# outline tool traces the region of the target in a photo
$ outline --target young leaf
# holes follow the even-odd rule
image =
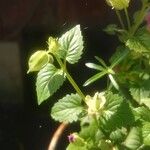
[[[102,64],[104,68],[107,68],[107,66],[103,59],[102,59],[97,56],[95,56],[95,60],[96,58],[99,62],[100,63]]]
[[[115,35],[115,34],[118,29],[117,25],[115,24],[111,24],[107,25],[107,26],[104,30],[107,34],[111,35]]]
[[[129,53],[129,49],[125,48],[124,46],[120,46],[119,48],[118,46],[116,53],[114,53],[113,57],[112,55],[110,62],[111,60],[111,67],[109,67],[113,69],[113,67],[114,67],[120,63],[121,61],[125,59],[125,58]]]
[[[139,148],[141,145],[142,141],[141,138],[142,140],[141,130],[139,128],[135,127],[133,127],[130,131],[125,141],[124,140],[124,145],[131,150],[135,150]]]
[[[80,25],[78,25],[76,26],[64,34],[59,38],[59,43],[61,47],[60,49],[64,50],[66,53],[66,55],[64,59],[65,59],[71,64],[77,63],[79,59],[80,59],[83,52],[83,39],[80,28]]]
[[[37,96],[38,100],[38,104],[40,104],[49,97],[53,95],[53,93],[57,91],[63,83],[65,79],[64,75],[62,70],[58,69],[53,65],[51,64],[47,64],[43,69],[39,71],[37,78],[36,85]]]
[[[94,82],[100,78],[107,74],[107,71],[103,70],[105,71],[103,71],[99,73],[98,73],[90,78],[85,82],[83,86],[86,86]]]
[[[104,69],[101,65],[99,65],[92,63],[86,63],[85,65],[89,68],[101,71],[105,70]]]
[[[81,104],[82,99],[81,98],[78,94],[70,94],[72,95],[67,95],[63,98],[58,101],[53,107],[51,112],[51,116],[56,120],[62,122],[67,122],[72,123],[70,122],[77,121],[79,118],[79,116],[83,110],[83,108]]]
[[[144,125],[142,129],[143,136],[144,140],[144,144],[147,145],[149,145],[150,147],[150,122],[148,122],[145,124]]]

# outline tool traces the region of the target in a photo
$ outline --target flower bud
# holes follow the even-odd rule
[[[107,4],[112,7],[112,8],[117,10],[121,10],[128,7],[129,5],[130,0],[106,0]]]
[[[99,92],[95,93],[94,97],[92,97],[88,95],[86,96],[85,101],[88,107],[88,114],[90,115],[99,113],[100,110],[102,110],[106,102],[105,95],[104,97],[104,92],[98,93]]]
[[[52,63],[53,61],[53,57],[50,55],[45,51],[40,50],[36,52],[32,55],[31,56],[29,59],[28,63],[29,67],[29,69],[27,73],[31,72],[38,71],[44,67],[48,62]]]
[[[84,146],[85,144],[85,143],[84,139],[79,136],[78,133],[73,133],[69,135],[68,138],[69,142],[79,146]]]
[[[54,37],[49,37],[48,42],[48,52],[52,53],[53,54],[57,53],[57,51],[59,48],[59,44],[57,40],[58,39],[52,38]]]

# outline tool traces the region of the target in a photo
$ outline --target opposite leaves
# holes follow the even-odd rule
[[[74,64],[74,63],[78,62],[79,58],[80,59],[83,52],[82,53],[83,47],[83,39],[81,34],[80,25],[78,25],[76,26],[64,34],[59,38],[60,49],[64,51],[65,51],[66,54],[64,59],[66,59],[70,64]]]
[[[72,95],[67,95],[63,98],[61,99],[53,106],[51,114],[54,119],[61,122],[68,122],[70,123],[74,121],[77,121],[79,116],[83,110],[83,108],[81,104],[82,99],[81,98],[78,94],[70,94]]]
[[[53,93],[57,91],[63,83],[65,79],[63,71],[61,69],[57,69],[54,65],[50,64],[47,64],[43,69],[39,71],[37,78],[36,85],[37,96],[38,100],[38,104],[40,104],[49,97],[53,95]]]

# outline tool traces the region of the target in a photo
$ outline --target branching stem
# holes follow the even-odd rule
[[[128,12],[127,8],[124,9],[127,22],[128,28],[130,31],[131,25]]]
[[[72,77],[67,70],[66,66],[64,66],[63,62],[62,62],[60,58],[59,60],[59,58],[55,56],[57,61],[58,62],[60,66],[66,74],[67,78],[76,91],[79,95],[79,97],[80,95],[83,100],[84,102],[85,100],[85,96],[80,89]]]
[[[118,10],[114,10],[116,11],[116,15],[117,15],[119,21],[122,28],[123,29],[125,29],[125,27],[121,16],[119,11]]]

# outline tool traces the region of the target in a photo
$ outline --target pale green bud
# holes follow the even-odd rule
[[[59,49],[60,45],[59,46],[58,40],[52,37],[49,37],[48,42],[48,52],[53,53],[51,54],[56,54]]]
[[[53,61],[53,57],[46,52],[47,51],[40,50],[31,55],[31,57],[30,57],[28,62],[29,68],[28,72],[27,73],[31,72],[38,71],[44,67],[48,62],[52,63]]]
[[[117,10],[121,10],[128,7],[129,5],[130,0],[106,0],[107,4],[112,7],[112,8]]]
[[[105,95],[104,97],[104,92],[98,93],[99,92],[95,93],[94,97],[92,97],[88,95],[85,97],[85,101],[88,107],[88,114],[90,115],[99,113],[103,108],[106,102]]]

